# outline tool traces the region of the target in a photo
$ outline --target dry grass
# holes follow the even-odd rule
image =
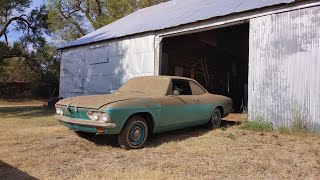
[[[24,98],[10,98],[4,99],[0,98],[0,107],[5,107],[22,106],[43,106],[47,105],[47,100],[43,99]]]
[[[14,107],[9,108],[0,108],[0,159],[0,178],[26,178],[55,179],[227,179],[320,179],[320,137],[315,135],[307,135],[303,136],[292,134],[284,134],[272,132],[258,132],[245,130],[235,126],[210,131],[202,127],[194,128],[156,135],[150,139],[146,148],[138,150],[126,151],[119,148],[114,137],[106,136],[99,136],[93,139],[81,139],[75,133],[60,125],[52,118],[53,112],[42,107]]]

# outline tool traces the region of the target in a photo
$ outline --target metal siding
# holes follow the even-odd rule
[[[320,6],[303,9],[251,19],[250,24],[249,87],[249,102],[248,107],[250,120],[260,117],[270,121],[275,125],[282,126],[290,126],[297,115],[301,115],[300,117],[311,122],[314,129],[320,130],[320,38]]]
[[[154,75],[154,35],[149,33],[149,34],[137,36],[121,40],[82,46],[81,47],[66,49],[62,51],[61,71],[60,80],[60,97],[66,98],[67,97],[82,95],[97,94],[110,93],[116,90],[128,80],[134,77],[139,76]]]
[[[116,38],[139,33],[160,30],[162,29],[176,27],[180,25],[186,24],[209,19],[211,18],[225,16],[229,14],[238,13],[270,6],[291,3],[295,1],[293,0],[226,0],[173,0],[167,2],[139,10],[131,14],[97,30],[84,36],[61,47],[62,48],[85,44],[95,42]]]

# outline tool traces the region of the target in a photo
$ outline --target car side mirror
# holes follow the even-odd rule
[[[180,93],[178,90],[174,90],[173,93],[174,96],[178,96]]]

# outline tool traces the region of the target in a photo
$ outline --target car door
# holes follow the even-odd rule
[[[196,104],[194,107],[194,108],[196,112],[195,115],[197,116],[193,118],[193,121],[196,121],[200,123],[206,123],[209,119],[213,111],[214,105],[208,100],[211,99],[207,96],[209,96],[207,92],[202,86],[195,82],[193,81],[189,81],[192,92],[192,97],[194,101]]]
[[[197,104],[195,100],[192,95],[190,84],[188,80],[180,79],[172,79],[169,87],[167,95],[163,98],[161,103],[162,105],[162,118],[160,128],[166,130],[171,130],[190,126],[191,124],[197,116],[194,107]],[[174,90],[179,91],[179,95],[173,95]]]

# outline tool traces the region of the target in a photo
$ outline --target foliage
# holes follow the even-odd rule
[[[59,40],[66,41],[74,40],[85,35],[87,33],[102,27],[115,21],[139,9],[167,1],[168,0],[49,0],[48,9],[49,12],[48,17],[49,15],[48,21],[50,30],[54,33],[55,38]]]
[[[241,128],[257,131],[271,131],[273,130],[273,126],[271,122],[267,121],[260,117],[261,118],[256,118],[256,119],[251,121],[247,121],[241,125]]]
[[[41,88],[44,89],[53,89],[58,87],[59,71],[59,60],[55,55],[56,48],[46,42],[45,35],[50,35],[46,21],[48,17],[48,14],[46,6],[35,8],[25,15],[25,8],[29,7],[30,4],[30,0],[16,0],[12,1],[6,0],[1,0],[2,4],[0,6],[0,15],[2,19],[1,24],[1,32],[3,32],[0,36],[5,36],[5,41],[0,43],[0,82],[27,82],[32,85],[33,89]],[[14,26],[14,30],[21,33],[20,41],[10,43],[7,37],[9,24],[10,25]]]
[[[35,51],[30,52],[22,57],[14,57],[3,60],[0,64],[0,82],[27,82],[31,83],[32,89],[35,91],[39,91],[40,88],[46,92],[42,92],[42,96],[48,97],[51,92],[48,92],[48,88],[52,90],[59,87],[59,76],[60,60],[56,56],[56,52],[55,47],[49,44],[45,44],[40,47]],[[39,95],[39,93],[35,93]]]
[[[17,26],[24,26],[29,32],[30,28],[33,31],[37,31],[37,26],[35,26],[40,24],[32,24],[34,23],[28,20],[30,20],[25,13],[24,15],[25,9],[29,7],[31,2],[30,0],[1,0],[0,3],[0,15],[1,19],[0,26],[0,37],[5,36],[5,40],[8,45],[8,41],[7,34],[9,33],[8,29],[9,25],[15,25],[20,24]],[[37,21],[33,22],[37,23]]]
[[[33,91],[39,95],[46,91],[43,95],[48,97],[50,93],[47,89],[57,89],[59,85],[60,60],[56,53],[56,47],[46,41],[46,37],[50,36],[58,40],[67,41],[81,37],[90,32],[106,25],[141,8],[154,5],[168,0],[48,0],[48,6],[44,5],[40,7],[34,8],[27,14],[26,9],[30,7],[32,0],[0,0],[0,38],[5,40],[0,42],[0,82],[5,83],[5,82],[26,83],[31,84]],[[17,31],[22,35],[18,42],[11,42],[8,38],[9,31]]]

